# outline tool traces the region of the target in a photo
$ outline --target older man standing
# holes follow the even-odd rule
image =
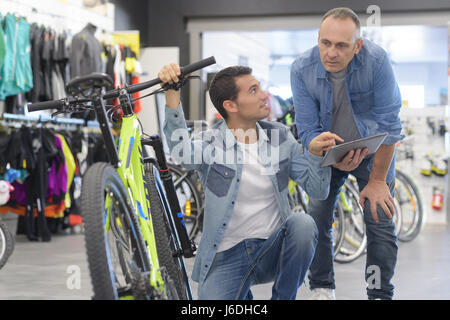
[[[303,145],[308,145],[311,140],[322,132],[331,131],[347,141],[374,135],[378,133],[388,132],[388,136],[375,154],[367,157],[367,150],[351,150],[340,163],[333,165],[329,197],[325,200],[310,200],[308,211],[316,222],[319,233],[318,244],[310,270],[309,279],[312,292],[311,299],[335,299],[335,283],[333,265],[333,249],[331,232],[333,220],[333,214],[339,192],[349,173],[357,177],[360,193],[360,203],[363,207],[368,241],[366,267],[366,279],[376,277],[367,287],[368,299],[392,299],[394,287],[391,283],[397,259],[397,240],[392,217],[394,213],[393,192],[395,177],[394,144],[402,139],[399,112],[401,105],[401,97],[387,53],[379,46],[368,40],[363,40],[360,35],[360,23],[356,14],[348,8],[336,8],[327,12],[324,16],[319,30],[318,45],[304,53],[293,62],[291,73],[291,81],[299,135]]]

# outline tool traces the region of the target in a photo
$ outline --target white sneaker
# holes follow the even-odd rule
[[[334,289],[322,288],[318,288],[311,290],[312,293],[308,299],[309,300],[336,300],[335,294],[335,290]]]

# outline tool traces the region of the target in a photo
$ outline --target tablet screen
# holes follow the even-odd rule
[[[386,131],[385,133],[379,134],[373,136],[360,139],[348,142],[343,143],[339,145],[334,146],[328,151],[326,153],[323,160],[322,159],[321,167],[329,166],[339,162],[343,159],[348,152],[355,149],[361,149],[368,148],[368,155],[375,153],[388,134]]]

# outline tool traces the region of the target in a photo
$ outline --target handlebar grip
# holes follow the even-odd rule
[[[29,112],[33,112],[35,111],[59,108],[63,106],[64,104],[64,99],[60,99],[62,100],[54,100],[29,104],[27,106]]]
[[[197,62],[191,64],[180,68],[181,70],[182,75],[185,75],[193,72],[215,63],[216,63],[215,57],[213,56],[210,57]]]

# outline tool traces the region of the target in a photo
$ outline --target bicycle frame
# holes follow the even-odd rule
[[[131,105],[123,108],[124,113],[122,121],[118,150],[115,144],[113,135],[109,126],[104,102],[101,95],[94,98],[94,107],[111,164],[115,167],[126,189],[128,190],[130,197],[134,202],[131,204],[139,221],[142,230],[142,234],[147,246],[147,253],[151,261],[150,280],[150,284],[155,288],[164,288],[164,282],[161,275],[153,229],[148,192],[144,185],[145,176],[144,165],[144,158],[142,152],[141,138],[142,134],[136,115],[132,113]],[[109,228],[109,213],[111,205],[111,198],[107,195],[105,201],[105,228]],[[121,96],[121,104],[125,102]]]

